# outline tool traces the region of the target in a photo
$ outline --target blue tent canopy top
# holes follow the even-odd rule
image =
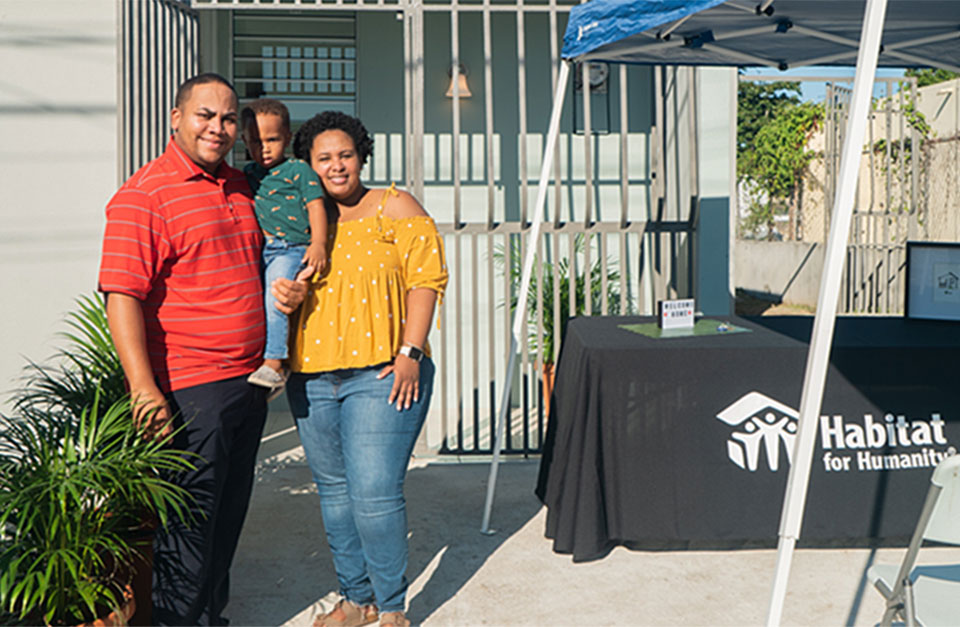
[[[864,11],[865,0],[778,0],[761,4],[761,0],[591,0],[572,8],[564,39],[562,55],[567,60],[669,65],[766,66],[781,69],[804,66],[854,65],[856,59]],[[879,65],[887,67],[939,67],[960,72],[960,0],[888,0]]]

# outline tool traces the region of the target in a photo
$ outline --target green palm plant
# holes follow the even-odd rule
[[[57,351],[48,366],[30,362],[25,370],[24,385],[13,397],[14,407],[18,409],[30,408],[54,411],[69,411],[76,415],[85,408],[92,407],[95,395],[99,394],[101,404],[109,406],[126,396],[125,381],[119,358],[112,342],[103,299],[98,293],[76,299],[78,309],[67,314],[66,321],[69,330],[60,335],[67,340],[67,346]]]
[[[0,546],[0,600],[7,617],[34,624],[38,619],[49,625],[70,624],[92,620],[102,608],[116,609],[122,604],[125,579],[141,553],[131,539],[145,511],[155,515],[164,525],[171,514],[187,518],[189,497],[185,490],[162,477],[191,468],[190,462],[179,452],[167,447],[169,438],[150,439],[132,422],[128,399],[121,399],[103,410],[97,395],[92,405],[76,417],[28,408],[15,417],[0,417],[0,529],[5,530]]]
[[[32,363],[27,367],[22,390],[14,394],[13,415],[0,415],[0,624],[74,624],[95,619],[99,613],[120,607],[131,572],[143,561],[143,520],[155,519],[164,526],[171,516],[188,522],[192,500],[188,493],[168,479],[194,467],[187,455],[170,447],[171,435],[161,438],[148,437],[133,419],[120,364],[110,336],[102,299],[97,295],[78,299],[79,310],[68,314],[67,347],[55,353],[59,359],[47,366]]]
[[[574,313],[570,314],[570,259],[565,257],[553,262],[542,262],[542,288],[538,289],[539,285],[536,271],[532,276],[527,299],[528,347],[535,354],[541,355],[543,364],[553,364],[560,337],[570,316],[583,315],[586,311],[588,284],[592,311],[599,310],[603,295],[603,276],[606,271],[606,289],[609,315],[630,314],[634,310],[629,300],[621,313],[620,273],[615,259],[608,258],[605,265],[599,257],[591,264],[588,277],[582,270],[574,270]],[[518,303],[523,259],[518,238],[512,238],[511,243],[511,254],[507,260],[502,244],[494,249],[494,261],[501,269],[509,262],[510,279],[515,287],[511,296],[511,310],[515,311]],[[584,234],[577,234],[574,239],[574,256],[582,255],[586,243]],[[554,321],[554,274],[558,281],[560,320]],[[543,335],[536,330],[542,304]]]

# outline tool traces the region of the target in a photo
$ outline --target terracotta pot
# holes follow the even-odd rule
[[[136,602],[134,598],[133,590],[131,586],[127,585],[124,590],[124,604],[116,611],[112,611],[105,616],[88,623],[83,623],[77,627],[125,627],[130,623],[128,622],[136,610]]]
[[[154,516],[142,513],[139,518],[140,522],[130,528],[126,539],[136,551],[130,564],[117,569],[117,566],[111,555],[104,556],[106,572],[115,572],[116,580],[129,582],[124,589],[124,599],[132,595],[132,603],[125,604],[123,610],[129,610],[122,623],[102,622],[108,619],[97,620],[90,625],[129,625],[133,627],[152,626],[152,587],[153,543],[155,532],[159,524]]]
[[[129,625],[136,627],[149,626],[153,624],[152,617],[152,585],[153,563],[153,543],[155,531],[158,526],[158,522],[154,518],[150,517],[145,519],[134,538],[133,542],[141,554],[132,565],[132,577],[131,584],[134,596],[136,612],[129,619]]]
[[[555,370],[555,365],[552,363],[544,363],[542,369],[541,378],[542,376],[542,387],[544,414],[544,421],[549,420],[552,393],[554,388]]]

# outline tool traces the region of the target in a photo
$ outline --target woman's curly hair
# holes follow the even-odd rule
[[[359,119],[338,111],[324,111],[305,122],[297,131],[293,144],[293,151],[295,156],[309,163],[311,149],[316,136],[328,130],[339,130],[345,132],[353,141],[362,167],[373,153],[373,140],[367,130]]]

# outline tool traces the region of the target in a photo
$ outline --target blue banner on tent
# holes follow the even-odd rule
[[[683,18],[708,8],[721,4],[727,0],[592,0],[572,8],[564,39],[562,54],[564,58],[573,58],[633,35]]]

